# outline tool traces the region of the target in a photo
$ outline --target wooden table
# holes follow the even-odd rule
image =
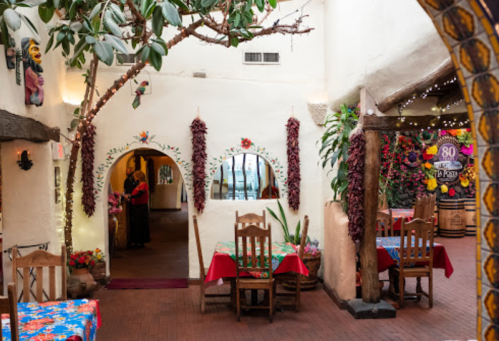
[[[80,341],[94,341],[96,338],[96,331],[101,325],[101,320],[98,300],[74,300],[37,303],[38,302],[18,303],[19,336],[20,340],[39,341],[51,340]],[[8,315],[2,315],[2,321],[3,341],[11,341],[10,322]]]

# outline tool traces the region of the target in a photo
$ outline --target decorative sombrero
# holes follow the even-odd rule
[[[438,133],[436,132],[428,131],[424,131],[420,133],[419,133],[417,137],[417,138],[421,143],[430,144],[438,138]]]
[[[413,168],[417,167],[421,164],[422,160],[422,158],[421,151],[419,147],[414,146],[409,150],[407,150],[403,152],[401,156],[402,160],[402,162],[408,166]]]

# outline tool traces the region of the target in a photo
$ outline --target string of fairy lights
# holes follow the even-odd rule
[[[399,115],[398,120],[402,122],[406,121],[407,116],[402,116],[402,112],[410,105],[416,101],[418,97],[423,100],[430,96],[433,91],[439,91],[443,87],[454,83],[458,81],[457,77],[453,77],[452,79],[446,81],[440,85],[438,83],[433,85],[428,88],[418,96],[414,95],[410,98],[404,103],[399,105]],[[436,125],[442,120],[442,114],[448,110],[453,106],[458,105],[465,100],[463,99],[459,99],[450,104],[447,104],[445,108],[440,108],[436,107],[432,108],[432,111],[438,111],[438,115],[435,118],[425,130],[434,130]],[[464,121],[458,121],[456,117],[452,119],[447,119],[442,121],[439,127],[447,127],[450,129],[462,127],[467,125],[470,121],[468,118]],[[416,119],[408,124],[412,126],[418,127],[417,116],[411,116]],[[421,129],[422,133],[426,128],[422,127]],[[438,129],[440,132],[441,128]]]

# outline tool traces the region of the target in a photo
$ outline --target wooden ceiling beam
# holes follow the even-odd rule
[[[398,116],[385,116],[367,115],[362,118],[362,129],[366,130],[389,131],[416,131],[430,127],[431,130],[443,129],[442,130],[468,128],[472,126],[468,120],[468,112],[452,114],[443,114],[439,117],[434,115],[416,116],[403,116],[403,120]],[[461,121],[464,125],[458,125]]]
[[[452,77],[455,72],[455,67],[450,57],[442,66],[432,73],[405,87],[393,93],[377,104],[378,111],[386,112],[397,105],[399,103],[414,96],[418,96],[428,88],[435,84],[441,84]]]
[[[58,142],[60,141],[60,128],[52,128],[47,126],[40,122],[33,119],[13,114],[5,110],[0,110],[0,141],[3,142],[18,139],[22,139],[34,142],[47,142],[51,140]]]

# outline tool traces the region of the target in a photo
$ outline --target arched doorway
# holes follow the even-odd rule
[[[474,156],[480,160],[480,171],[477,175],[477,209],[481,210],[477,218],[477,261],[478,339],[495,340],[499,339],[498,312],[496,305],[499,295],[496,290],[499,286],[499,281],[496,271],[499,265],[499,237],[499,183],[499,169],[496,164],[499,154],[499,117],[498,113],[499,105],[499,39],[493,23],[492,11],[498,11],[496,2],[486,0],[482,1],[474,0],[463,1],[445,0],[417,0],[432,20],[443,41],[448,49],[456,69],[471,123],[475,149]]]
[[[144,246],[135,244],[134,237],[130,234],[131,220],[135,219],[134,206],[129,202],[123,203],[123,213],[117,214],[118,222],[118,227],[113,246],[112,241],[109,243],[112,256],[110,267],[110,273],[113,280],[109,286],[111,288],[118,283],[118,288],[168,288],[168,279],[183,279],[187,285],[188,271],[188,210],[187,203],[182,201],[182,194],[185,190],[183,177],[175,161],[170,157],[162,152],[152,149],[140,148],[129,152],[121,157],[114,163],[109,172],[108,191],[121,193],[126,192],[125,183],[127,176],[133,178],[133,172],[142,171],[146,177],[146,182],[149,188],[148,211],[149,230],[146,234],[148,238]],[[164,278],[164,282],[156,281]]]

